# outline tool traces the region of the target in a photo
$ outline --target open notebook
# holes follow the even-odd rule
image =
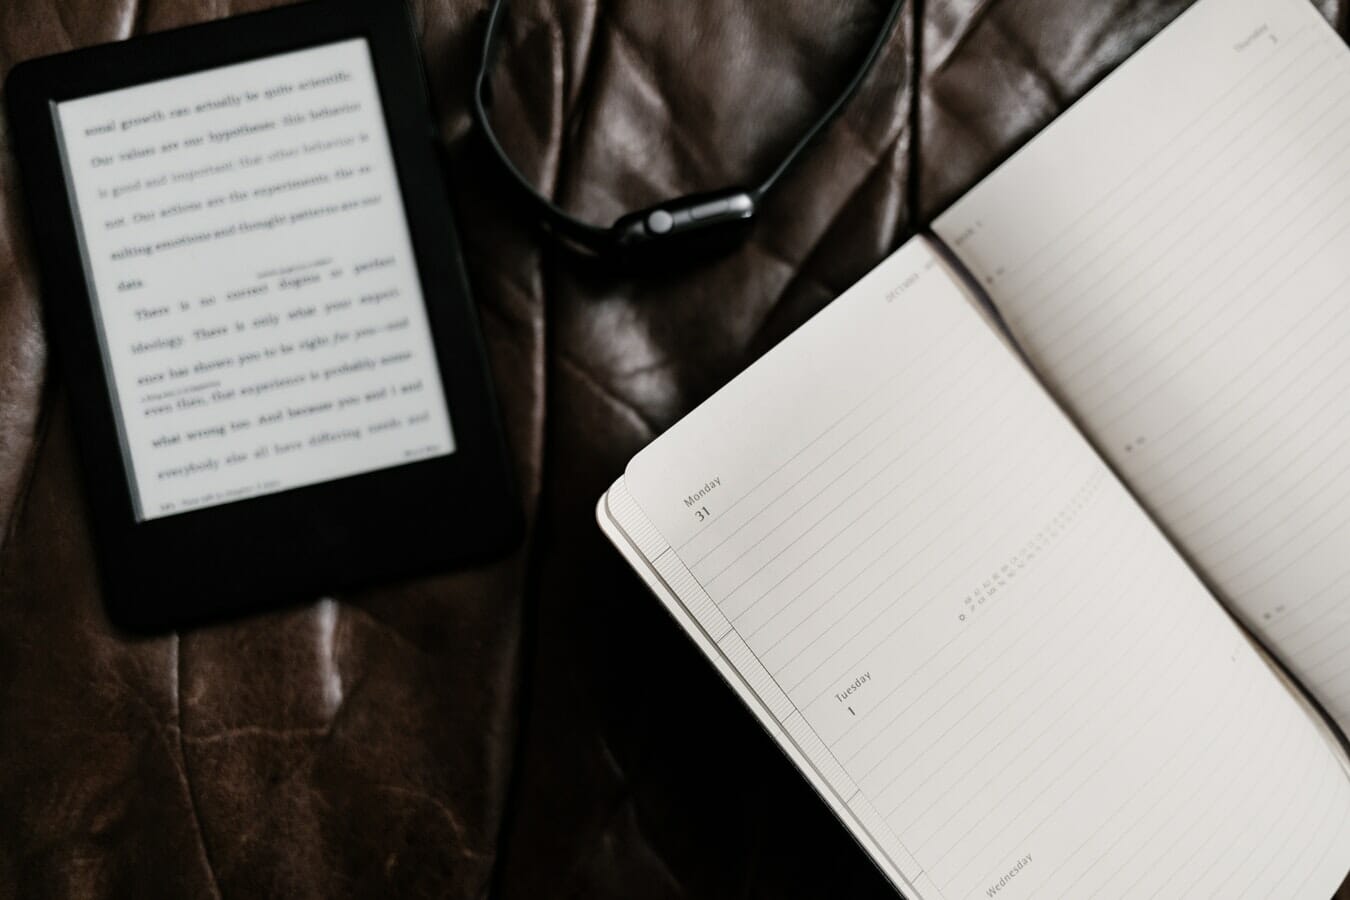
[[[1350,867],[1350,767],[1338,741],[1350,719],[1350,51],[1307,0],[1201,0],[1015,156],[835,302],[635,457],[598,506],[602,527],[897,888],[912,898],[1330,897]],[[1321,714],[1268,658],[1273,656],[1326,711]],[[1008,328],[988,316],[969,284],[977,283]]]

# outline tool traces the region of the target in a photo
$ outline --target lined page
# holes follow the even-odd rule
[[[935,228],[982,281],[1032,362],[1106,455],[1218,592],[1323,702],[1346,731],[1350,726],[1350,405],[1350,52],[1306,0],[1203,0],[947,213]]]
[[[979,314],[922,240],[915,240],[634,459],[619,487],[634,508],[619,517],[696,627],[703,649],[727,664],[888,860],[923,898],[1001,897],[1296,896],[1331,895],[1350,863],[1350,785],[1327,740],[1098,457]]]

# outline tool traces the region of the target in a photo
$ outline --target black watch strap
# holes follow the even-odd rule
[[[500,31],[505,17],[507,0],[494,0],[489,12],[481,58],[473,89],[472,113],[485,139],[511,178],[537,208],[548,228],[566,241],[599,255],[604,255],[673,246],[683,240],[748,224],[753,219],[760,202],[821,132],[839,115],[876,63],[894,27],[905,0],[893,0],[882,25],[860,66],[834,101],[788,151],[776,167],[757,185],[747,188],[733,187],[675,198],[623,216],[607,227],[591,224],[569,214],[537,189],[510,159],[492,127],[488,111],[490,104],[490,76]]]

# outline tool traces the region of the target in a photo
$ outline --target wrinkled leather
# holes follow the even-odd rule
[[[0,151],[0,865],[0,897],[892,897],[884,881],[598,534],[592,503],[636,450],[838,294],[1185,7],[1183,0],[932,0],[910,3],[876,70],[846,111],[771,197],[750,243],[721,260],[646,277],[597,273],[547,244],[513,203],[473,140],[466,106],[484,0],[419,0],[413,5],[451,178],[451,203],[474,224],[462,235],[530,525],[524,548],[494,565],[365,591],[180,635],[135,639],[108,626],[99,597],[63,385],[49,377],[39,298],[12,156]],[[772,165],[847,78],[881,16],[879,0],[515,1],[495,84],[497,126],[518,165],[565,207],[600,222],[665,196],[752,180]],[[268,0],[8,0],[0,8],[0,71],[32,56],[244,11]],[[1350,3],[1326,0],[1318,6],[1342,30]]]

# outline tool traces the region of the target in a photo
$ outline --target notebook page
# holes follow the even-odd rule
[[[923,240],[915,240],[636,457],[609,497],[611,513],[650,564],[654,582],[713,661],[737,674],[741,690],[844,818],[924,900],[981,896],[1015,898],[1234,895],[1329,896],[1350,866],[1350,785],[1326,739],[1101,461],[973,307]]]
[[[1092,438],[1215,589],[1323,702],[1344,730],[1350,730],[1350,416],[1350,102],[1350,52],[1307,0],[1203,0],[940,218],[934,228],[984,284],[1022,348]]]

